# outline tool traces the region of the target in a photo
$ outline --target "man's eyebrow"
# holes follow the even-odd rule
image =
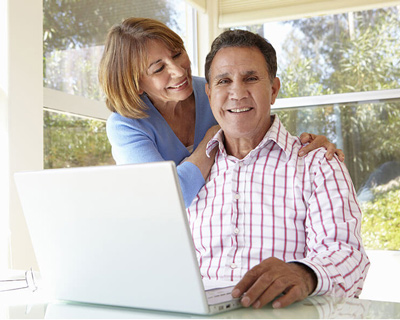
[[[213,78],[215,79],[219,79],[224,78],[228,76],[229,76],[230,73],[221,73],[223,74],[218,74]]]
[[[253,75],[257,73],[259,73],[255,70],[249,70],[245,72],[244,75],[246,76]]]
[[[230,73],[226,72],[227,73],[217,74],[214,78],[214,80],[218,80],[219,79],[224,78],[230,75]],[[246,76],[253,75],[259,73],[255,70],[247,70],[249,71],[245,71],[242,75]]]

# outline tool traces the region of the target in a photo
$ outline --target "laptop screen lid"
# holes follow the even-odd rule
[[[204,314],[209,312],[185,211],[174,162],[158,162],[145,164],[60,169],[15,173],[15,180],[42,277],[57,299],[138,308]]]

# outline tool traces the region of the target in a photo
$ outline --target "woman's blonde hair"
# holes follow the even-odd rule
[[[174,32],[162,23],[156,20],[144,18],[128,18],[121,23],[112,27],[109,32],[106,39],[104,51],[99,66],[99,82],[106,96],[106,105],[112,112],[116,112],[125,117],[134,118],[143,118],[147,117],[145,110],[148,109],[140,97],[139,79],[141,75],[146,71],[148,62],[146,52],[146,45],[149,39],[162,41],[170,51],[185,50],[182,39]]]

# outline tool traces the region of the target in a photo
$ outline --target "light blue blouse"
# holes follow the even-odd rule
[[[112,147],[112,154],[117,164],[128,164],[152,162],[168,160],[175,161],[185,204],[187,208],[205,182],[200,170],[198,167],[190,162],[180,162],[190,155],[190,153],[177,137],[164,119],[145,94],[141,98],[148,107],[147,113],[149,118],[139,119],[133,119],[124,117],[116,113],[112,113],[107,121],[107,135]],[[198,77],[193,77],[193,88],[195,97],[196,113],[194,150],[202,140],[206,132],[209,128],[217,123],[212,114],[207,95],[205,92],[205,79]]]

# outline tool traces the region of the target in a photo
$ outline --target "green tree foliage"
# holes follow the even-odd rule
[[[44,10],[43,26],[44,38],[43,46],[44,52],[44,86],[50,88],[66,92],[71,94],[83,96],[87,98],[101,100],[102,98],[97,79],[97,68],[102,52],[102,47],[108,31],[114,24],[119,23],[124,19],[130,17],[148,17],[160,20],[179,33],[183,33],[176,9],[172,1],[158,0],[139,1],[125,0],[101,0],[44,0],[43,4]]]
[[[163,22],[176,31],[180,31],[180,25],[176,18],[175,7],[172,2],[163,0],[131,1],[133,0],[104,0],[100,1],[96,0],[43,0],[43,6],[44,22],[43,26],[44,38],[44,52],[50,52],[54,50],[62,50],[79,47],[100,45],[104,44],[105,37],[110,27],[128,17],[147,17],[156,19]]]
[[[281,98],[379,90],[400,88],[400,41],[400,21],[398,7],[383,9],[298,20],[291,22],[294,31],[288,37],[284,46],[284,61],[280,76],[282,84],[280,95]],[[285,123],[292,132],[297,133],[307,131],[323,134],[342,148],[346,155],[346,164],[352,176],[356,189],[360,188],[374,169],[388,161],[400,159],[400,140],[390,133],[400,131],[400,106],[397,101],[385,103],[351,104],[321,108],[307,108],[300,110],[279,113]]]
[[[362,205],[363,216],[362,229],[363,242],[367,248],[374,249],[400,250],[400,196],[400,179],[395,180],[389,185],[378,187],[373,190],[375,194],[375,199]]]
[[[312,60],[309,71],[323,87],[323,94],[367,91],[398,88],[400,83],[399,49],[400,27],[399,9],[395,7],[335,15],[330,15],[286,22],[292,25],[294,32],[288,36],[284,45],[283,72],[282,77],[294,70],[302,70],[295,67],[305,59]],[[319,91],[312,91],[310,95],[316,95]],[[310,82],[302,82],[303,86]]]
[[[115,163],[111,155],[111,147],[106,136],[105,121],[91,120],[48,111],[44,111],[44,168],[48,169],[51,168],[74,167],[100,165],[106,165]]]

